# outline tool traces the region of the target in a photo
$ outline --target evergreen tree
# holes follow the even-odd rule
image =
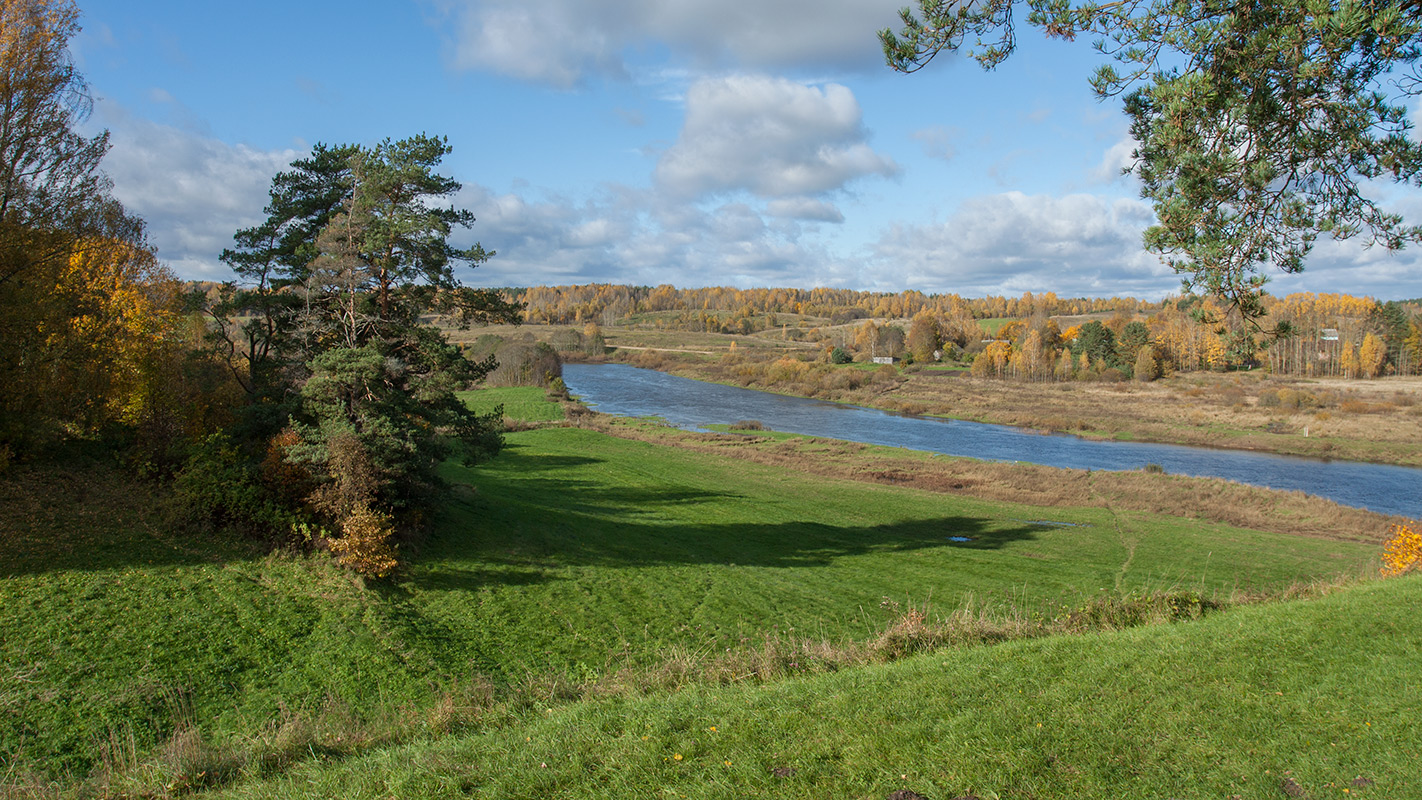
[[[1281,0],[1182,2],[1167,0],[1098,3],[1075,0],[987,0],[971,3],[918,0],[917,11],[903,10],[901,32],[879,32],[888,64],[905,73],[922,68],[940,52],[967,50],[984,68],[993,68],[1014,52],[1016,40],[1015,10],[1025,6],[1028,22],[1054,38],[1091,37],[1114,62],[1100,66],[1091,84],[1101,98],[1122,96],[1136,146],[1131,170],[1141,179],[1143,196],[1152,202],[1158,222],[1145,232],[1145,249],[1161,255],[1183,278],[1187,291],[1197,287],[1226,301],[1252,331],[1263,314],[1264,264],[1298,273],[1320,233],[1339,239],[1358,237],[1392,250],[1422,239],[1422,230],[1383,210],[1364,186],[1371,181],[1414,182],[1422,172],[1422,142],[1411,136],[1407,101],[1422,85],[1412,76],[1389,79],[1392,69],[1414,64],[1422,53],[1422,15],[1415,0]]]
[[[223,255],[249,284],[242,292],[233,290],[213,315],[224,318],[236,307],[261,310],[260,328],[238,340],[224,327],[224,337],[248,371],[257,415],[270,421],[267,430],[254,430],[258,452],[274,433],[273,424],[290,425],[283,447],[287,461],[304,466],[315,488],[305,500],[350,540],[337,549],[352,566],[377,574],[389,568],[388,533],[419,518],[413,512],[428,506],[440,484],[435,470],[440,461],[456,453],[472,461],[498,451],[500,414],[478,417],[454,394],[495,368],[493,358],[472,364],[436,329],[420,323],[420,314],[432,310],[450,313],[457,322],[517,322],[520,308],[492,291],[463,288],[453,272],[457,265],[477,266],[492,255],[477,244],[460,250],[447,242],[454,228],[472,224],[470,212],[435,205],[461,187],[435,170],[449,148],[445,140],[424,135],[368,147],[320,147],[274,179],[266,223],[237,233],[238,248]]]

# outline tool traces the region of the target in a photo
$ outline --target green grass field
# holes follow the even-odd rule
[[[491,413],[496,407],[503,406],[504,417],[529,422],[544,422],[562,420],[565,415],[560,405],[549,401],[544,390],[536,387],[499,387],[459,393],[459,397],[478,413],[483,414]]]
[[[1021,787],[1121,786],[1133,774],[1162,782],[1160,793],[1116,796],[1201,796],[1174,786],[1215,787],[1236,771],[1254,781],[1260,768],[1314,769],[1321,782],[1352,761],[1295,764],[1248,755],[1249,730],[1274,734],[1264,684],[1286,692],[1287,704],[1342,743],[1341,703],[1356,703],[1373,726],[1386,726],[1387,708],[1417,700],[1416,687],[1397,695],[1390,672],[1405,641],[1416,647],[1415,615],[1395,618],[1389,603],[1417,600],[1416,581],[1370,585],[1322,600],[1213,614],[1202,622],[1118,634],[1022,642],[743,688],[698,688],[597,702],[566,688],[594,684],[613,673],[754,650],[769,640],[860,641],[883,632],[912,607],[944,616],[966,605],[1048,618],[1102,596],[1182,588],[1221,596],[1371,569],[1375,547],[1257,532],[1145,514],[995,504],[900,488],[823,479],[573,428],[544,428],[509,435],[505,453],[479,468],[444,467],[454,489],[431,534],[396,579],[366,586],[314,555],[257,555],[244,543],[171,528],[153,498],[111,471],[32,471],[10,479],[0,497],[0,520],[9,533],[0,558],[0,786],[147,793],[153,786],[223,784],[246,796],[645,796],[669,786],[686,796],[878,796],[906,785],[937,799],[972,791],[1022,797]],[[503,402],[507,414],[555,420],[560,408],[526,389],[472,397],[481,410]],[[1239,704],[1255,727],[1188,741]],[[1402,773],[1376,758],[1395,744],[1373,740],[1357,771]],[[1341,693],[1331,706],[1291,694],[1311,681]],[[1148,708],[1168,712],[1165,734],[1127,722]],[[1304,665],[1264,668],[1251,663],[1275,647]],[[1294,642],[1271,628],[1305,631],[1330,614],[1342,619]],[[1301,754],[1298,731],[1265,749]],[[797,771],[783,780],[768,774],[778,764]],[[1035,718],[1052,728],[1013,727]]]
[[[308,762],[277,780],[236,787],[220,797],[458,798],[793,797],[883,798],[906,788],[929,798],[1285,798],[1296,797],[1401,800],[1422,796],[1417,760],[1416,710],[1422,695],[1415,677],[1422,576],[1363,585],[1317,600],[1244,608],[1197,622],[932,653],[896,663],[754,687],[701,688],[631,701],[595,701],[548,709],[510,727],[372,753],[344,763]]]

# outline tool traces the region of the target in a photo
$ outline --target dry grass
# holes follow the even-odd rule
[[[1370,380],[1315,380],[1272,378],[1261,373],[1190,373],[1151,383],[1034,383],[974,378],[964,373],[913,368],[900,371],[890,379],[869,380],[863,372],[845,381],[857,367],[817,370],[808,378],[747,382],[749,352],[736,365],[679,358],[675,353],[658,353],[656,358],[632,359],[632,363],[691,377],[908,413],[941,415],[959,419],[1073,433],[1092,438],[1111,438],[1240,449],[1422,467],[1422,378],[1411,376]],[[1261,396],[1282,391],[1314,400],[1293,408],[1259,403]]]
[[[907,452],[899,456],[888,449],[835,440],[795,438],[779,441],[769,438],[695,433],[592,414],[579,423],[614,435],[719,454],[813,474],[965,495],[981,499],[1037,505],[1085,506],[1150,512],[1188,518],[1200,518],[1244,528],[1343,541],[1381,543],[1389,526],[1401,519],[1347,506],[1304,493],[1275,491],[1222,480],[1142,472],[1091,471],[959,459]]]

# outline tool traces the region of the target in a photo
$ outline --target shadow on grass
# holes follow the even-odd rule
[[[172,530],[162,511],[163,499],[152,486],[128,477],[101,462],[15,467],[0,482],[0,577],[15,577],[67,570],[87,571],[210,564],[255,558],[262,549],[259,543],[240,541],[236,534],[192,533]]]
[[[586,466],[603,463],[603,459],[594,457],[546,453],[517,443],[508,443],[500,450],[497,460],[501,468],[522,472],[556,470]]]
[[[842,502],[827,502],[800,520],[765,522],[733,520],[754,514],[755,502],[774,503],[773,496],[763,500],[734,493],[692,488],[671,481],[639,486],[582,476],[576,467],[558,475],[518,470],[480,473],[474,499],[449,503],[409,577],[421,589],[472,589],[500,585],[526,585],[557,580],[563,568],[716,565],[771,568],[805,568],[831,565],[836,559],[883,552],[903,552],[933,548],[995,550],[1012,542],[1036,539],[1042,527],[1017,521],[963,516],[941,516],[871,525],[834,522],[848,507]]]

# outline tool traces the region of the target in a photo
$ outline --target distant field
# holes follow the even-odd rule
[[[1016,318],[1006,317],[1000,317],[998,318],[986,318],[977,320],[978,324],[982,328],[984,332],[990,336],[995,336],[1002,327],[1010,322],[1014,322]]]

